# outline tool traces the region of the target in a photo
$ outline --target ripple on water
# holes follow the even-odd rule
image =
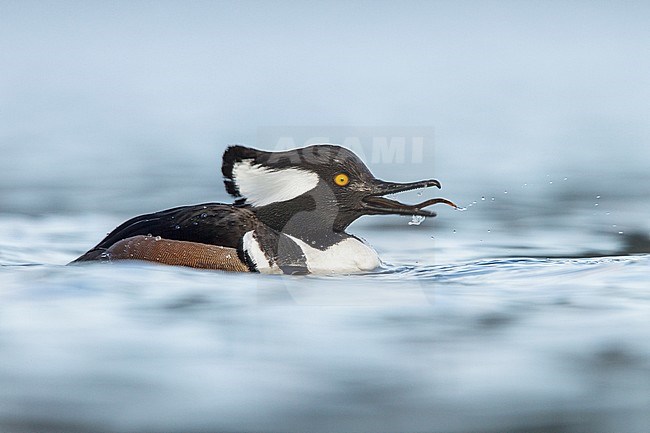
[[[413,264],[431,257],[433,245],[417,245],[403,261],[363,275],[285,277],[227,273],[133,263],[65,267],[49,263],[65,263],[96,241],[97,227],[64,245],[58,237],[40,234],[20,243],[6,226],[0,229],[0,345],[0,431],[27,431],[36,424],[50,432],[67,425],[80,431],[266,431],[271,424],[276,431],[525,431],[547,431],[552,416],[555,430],[606,433],[611,423],[633,433],[635,426],[647,426],[647,403],[650,399],[650,294],[647,288],[650,255],[591,258],[548,258],[516,257],[473,259],[476,254],[456,254],[468,244],[454,243],[449,260],[432,265]],[[584,425],[596,413],[608,422]]]

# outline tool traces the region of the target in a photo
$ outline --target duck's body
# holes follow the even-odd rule
[[[376,268],[380,263],[377,253],[368,245],[359,239],[346,233],[336,233],[329,240],[328,244],[315,244],[315,240],[303,239],[275,231],[259,220],[250,206],[215,203],[197,205],[180,207],[132,218],[116,228],[100,243],[75,261],[143,260],[174,265],[183,265],[197,268],[260,272],[265,273],[337,273],[367,271]]]
[[[440,186],[436,180],[424,181],[411,184],[395,184],[377,180],[352,152],[334,145],[318,145],[285,152],[265,152],[240,146],[231,146],[224,154],[222,170],[228,192],[239,199],[233,204],[211,203],[179,207],[133,218],[120,225],[97,245],[73,262],[129,260],[139,260],[198,268],[269,273],[347,273],[373,270],[381,264],[374,249],[358,238],[345,232],[348,225],[363,214],[398,214],[432,216],[436,215],[421,208],[439,202],[453,204],[443,199],[432,199],[412,207],[381,197],[385,194],[430,186]]]

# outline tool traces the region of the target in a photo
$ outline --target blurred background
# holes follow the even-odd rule
[[[309,1],[0,1],[0,432],[320,432],[343,431],[467,432],[647,433],[650,422],[650,236],[650,2],[578,1]],[[443,190],[405,193],[399,200],[413,203],[440,194],[468,209],[462,212],[438,205],[439,217],[411,226],[407,217],[361,218],[349,231],[370,241],[387,265],[376,273],[348,276],[275,277],[214,272],[132,263],[62,266],[96,244],[106,232],[132,216],[186,204],[228,200],[221,181],[221,155],[228,144],[238,143],[270,150],[310,143],[323,138],[355,148],[378,177],[401,182],[433,177],[442,181]]]
[[[428,127],[436,133],[426,144],[435,156],[412,168],[371,167],[376,173],[399,181],[434,175],[443,181],[444,194],[466,204],[485,196],[536,185],[525,194],[573,201],[624,197],[626,206],[648,194],[650,152],[650,5],[646,2],[460,2],[321,2],[17,1],[0,1],[0,212],[39,215],[51,213],[103,212],[129,214],[189,203],[227,199],[221,185],[220,156],[226,145],[235,142],[272,150],[277,144],[264,142],[260,127],[326,127]]]

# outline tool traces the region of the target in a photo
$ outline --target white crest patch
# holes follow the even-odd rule
[[[271,203],[287,201],[299,196],[315,188],[320,178],[316,173],[296,168],[272,169],[264,167],[258,164],[253,164],[251,160],[244,160],[234,164],[232,171],[232,178],[241,195],[247,198],[247,202],[255,206],[264,206]]]

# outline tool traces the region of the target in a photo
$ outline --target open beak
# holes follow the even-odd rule
[[[412,215],[428,217],[432,217],[436,215],[434,211],[425,210],[424,208],[434,204],[441,203],[457,208],[453,202],[443,198],[433,198],[414,205],[410,205],[382,197],[385,195],[417,189],[433,187],[441,188],[439,181],[433,179],[409,183],[395,183],[376,180],[373,188],[373,192],[362,199],[362,205],[366,214],[377,215],[395,214],[400,215]]]

